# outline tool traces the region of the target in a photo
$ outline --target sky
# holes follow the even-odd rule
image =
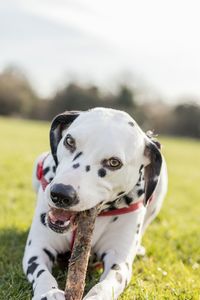
[[[58,88],[71,79],[77,79],[83,82],[90,82],[110,89],[114,88],[115,84],[124,80],[133,85],[139,85],[151,93],[155,93],[170,102],[182,97],[190,97],[194,99],[200,99],[200,13],[200,0],[188,0],[100,0],[0,0],[0,72],[8,65],[16,65],[22,68],[28,75],[35,89],[44,97],[51,95]]]

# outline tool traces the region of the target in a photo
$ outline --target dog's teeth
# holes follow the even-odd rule
[[[64,226],[68,226],[70,222],[70,220],[68,220],[64,222]]]

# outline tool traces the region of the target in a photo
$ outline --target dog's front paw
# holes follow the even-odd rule
[[[86,295],[83,299],[84,300],[106,300],[110,299],[109,294],[107,291],[107,285],[105,284],[105,285],[101,282],[99,282],[99,283],[92,287],[92,288]],[[106,282],[104,279],[104,283],[107,283]]]
[[[31,299],[34,300],[65,300],[65,298],[64,291],[60,290],[56,288],[57,289],[52,289],[46,293],[41,295],[42,296],[35,296]]]

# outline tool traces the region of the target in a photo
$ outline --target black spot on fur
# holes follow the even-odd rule
[[[142,174],[143,176],[142,171],[142,170],[144,166],[143,164],[142,164],[139,169],[139,175],[140,173],[139,177],[137,185],[138,184],[142,181]]]
[[[49,179],[50,183],[53,179],[53,177],[50,177]]]
[[[106,255],[105,251],[101,256],[101,260],[103,260],[105,257]]]
[[[107,202],[106,205],[108,205],[107,210],[111,211],[117,209],[117,205],[116,207],[115,202],[111,201]]]
[[[43,225],[46,226],[46,220],[45,222],[46,214],[47,213],[42,213],[40,216],[40,220]]]
[[[82,152],[80,152],[76,154],[73,160],[74,161],[84,153]]]
[[[44,272],[46,271],[43,269],[41,270],[37,273],[37,278]]]
[[[53,166],[52,169],[55,174],[56,171],[56,166]]]
[[[109,206],[110,206],[114,204],[116,202],[112,201],[110,201],[105,204]]]
[[[30,264],[34,262],[38,257],[36,256],[34,256],[30,258],[28,262],[28,264]]]
[[[134,127],[134,123],[132,122],[128,122],[129,125],[133,127]]]
[[[90,165],[87,165],[85,169],[87,173],[88,172],[90,171]]]
[[[29,274],[33,274],[38,266],[40,265],[34,262],[27,268],[27,276]]]
[[[143,163],[140,167],[139,172],[141,173],[142,170],[144,166]]]
[[[47,249],[45,248],[42,250],[46,253],[50,260],[51,261],[54,263],[55,259],[54,255]]]
[[[29,239],[28,246],[30,246],[32,242],[31,239],[30,241]]]
[[[139,234],[139,229],[137,229],[136,233]]]
[[[43,297],[43,298],[40,299],[42,300],[48,300],[47,297]]]
[[[120,192],[116,195],[119,196],[125,193],[125,191],[121,191],[123,192]]]
[[[44,176],[49,172],[50,168],[48,167],[47,167],[43,169],[43,176]]]
[[[118,217],[117,216],[113,218],[112,222],[114,222],[118,220]]]
[[[31,282],[32,286],[35,282],[34,278],[33,281]]]
[[[143,189],[139,189],[137,192],[139,198],[142,194],[144,194],[144,190]]]
[[[113,264],[111,268],[113,270],[120,270],[120,268],[119,264]]]
[[[138,222],[137,228],[140,228],[141,224],[139,223]]]
[[[102,168],[98,170],[98,175],[101,177],[105,177],[106,175],[106,170],[103,168]]]
[[[129,197],[126,195],[125,194],[124,199],[127,205],[129,205],[133,202],[133,198]]]
[[[74,164],[73,167],[75,169],[79,167],[81,165],[78,163],[76,164]]]
[[[118,272],[117,271],[115,275],[117,280],[121,285],[122,281],[122,275]]]

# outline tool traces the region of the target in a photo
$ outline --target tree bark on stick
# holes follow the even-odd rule
[[[84,211],[79,213],[77,217],[77,227],[76,232],[75,239],[70,260],[69,262],[68,271],[65,290],[65,300],[81,300],[84,292],[86,275],[89,258],[91,249],[91,245],[94,228],[95,222],[98,212],[98,206],[91,209],[86,211]]]

